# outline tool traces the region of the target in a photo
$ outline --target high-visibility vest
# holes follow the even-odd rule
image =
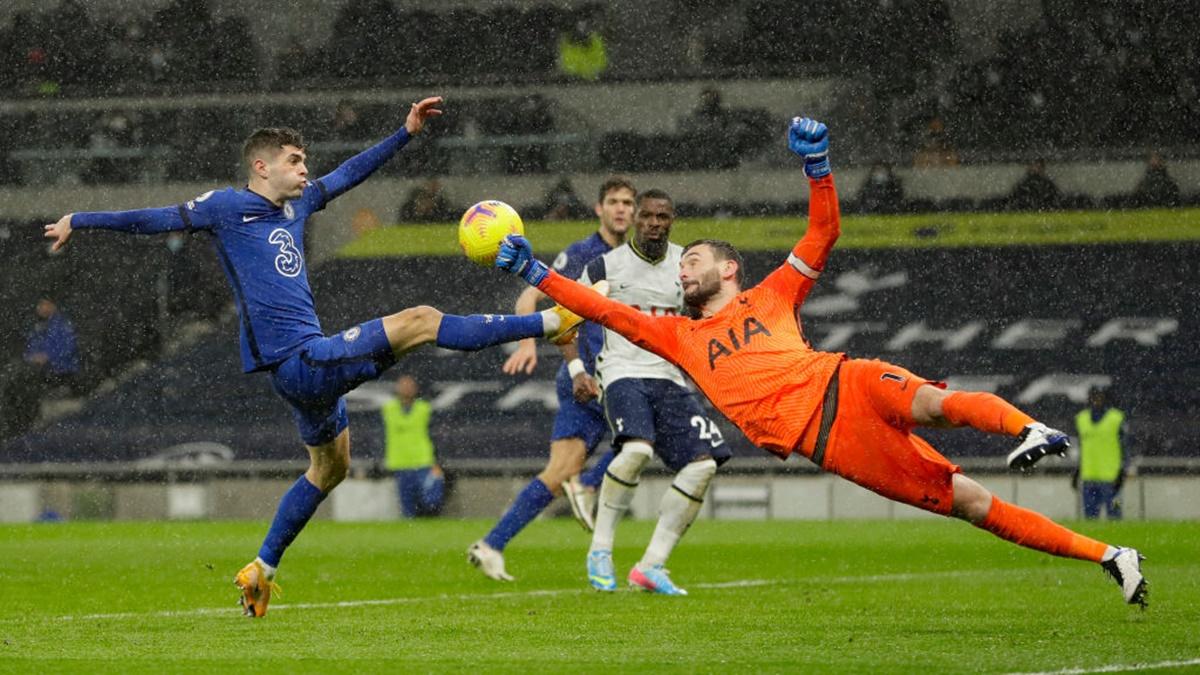
[[[574,41],[567,35],[560,36],[559,43],[559,68],[564,73],[585,80],[594,81],[606,70],[608,63],[607,55],[603,38],[598,33],[594,32],[588,35],[586,42],[580,43]]]
[[[1122,453],[1120,434],[1125,415],[1119,410],[1110,407],[1098,421],[1093,420],[1091,410],[1087,408],[1076,415],[1076,424],[1080,442],[1080,461],[1079,474],[1082,481],[1115,482],[1121,471]]]
[[[388,470],[410,469],[426,467],[434,464],[434,449],[428,430],[432,410],[430,404],[422,399],[416,399],[409,410],[405,411],[398,399],[392,399],[381,406],[381,413],[384,423],[386,439],[385,465]]]

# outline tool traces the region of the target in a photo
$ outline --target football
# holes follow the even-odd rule
[[[490,200],[477,203],[467,209],[460,221],[458,232],[459,244],[466,257],[480,266],[489,267],[493,265],[503,238],[510,234],[524,234],[524,227],[520,215],[509,205],[501,201]]]

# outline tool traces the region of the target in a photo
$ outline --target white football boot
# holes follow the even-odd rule
[[[497,581],[515,581],[514,577],[508,574],[505,569],[503,554],[489,546],[481,540],[472,544],[467,551],[468,561],[486,576]]]
[[[1119,548],[1117,554],[1111,559],[1101,563],[1102,569],[1121,586],[1126,603],[1139,605],[1142,609],[1146,609],[1148,591],[1147,582],[1141,572],[1140,563],[1144,558],[1135,548]]]
[[[1007,462],[1010,469],[1026,470],[1030,468],[1041,459],[1047,455],[1064,456],[1070,446],[1069,437],[1063,432],[1050,428],[1040,422],[1034,422],[1025,426],[1019,438],[1020,443],[1017,448],[1008,455]]]
[[[597,491],[582,484],[577,475],[563,481],[562,488],[565,496],[571,507],[573,515],[579,524],[588,532],[594,531],[595,523],[595,515],[597,499]]]

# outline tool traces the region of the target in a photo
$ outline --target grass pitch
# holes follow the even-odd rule
[[[465,562],[464,551],[491,523],[438,520],[379,524],[312,523],[288,553],[278,579],[284,590],[263,620],[241,618],[231,577],[256,551],[266,523],[81,523],[0,527],[0,670],[21,672],[282,671],[413,672],[447,671],[668,672],[1097,672],[1104,667],[1156,664],[1181,670],[1200,669],[1200,523],[1077,524],[1086,534],[1143,549],[1152,605],[1145,613],[1122,603],[1117,587],[1094,566],[1019,549],[959,522],[697,522],[671,561],[674,579],[692,593],[683,599],[624,591],[604,595],[587,589],[583,567],[587,537],[573,522],[563,519],[537,522],[510,544],[506,562],[518,581],[505,585],[486,579]],[[620,575],[639,557],[653,523],[625,522],[618,533],[617,564]]]

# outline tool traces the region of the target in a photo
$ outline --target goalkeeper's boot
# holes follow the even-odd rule
[[[253,618],[262,618],[266,613],[272,594],[281,594],[280,588],[266,573],[261,562],[257,559],[241,569],[235,577],[234,582],[241,592],[240,603],[245,616]]]
[[[546,334],[546,339],[556,345],[565,345],[574,340],[579,329],[584,321],[584,319],[561,305],[556,305],[548,311],[558,315],[560,322],[558,329]],[[607,296],[610,287],[606,280],[600,280],[592,285],[592,290],[603,296]]]
[[[671,595],[687,595],[687,591],[675,585],[670,578],[667,570],[661,565],[655,565],[644,568],[639,564],[632,569],[628,577],[628,581],[631,587],[640,589],[658,594]]]
[[[1119,548],[1117,554],[1111,559],[1101,563],[1102,568],[1121,587],[1125,601],[1129,604],[1137,604],[1144,610],[1147,605],[1147,597],[1148,593],[1147,582],[1141,572],[1140,563],[1144,558],[1135,548]]]
[[[1065,433],[1050,428],[1039,422],[1034,422],[1025,426],[1018,439],[1020,442],[1017,448],[1008,455],[1007,462],[1010,469],[1027,470],[1044,457],[1048,455],[1064,456],[1070,446],[1069,438]]]
[[[583,485],[580,481],[578,474],[563,482],[562,487],[573,514],[578,523],[588,532],[592,532],[595,526],[596,490]]]
[[[472,544],[467,551],[467,560],[481,571],[485,576],[498,581],[515,581],[513,577],[506,572],[503,554],[481,540]]]
[[[588,580],[592,587],[600,591],[611,592],[616,590],[617,586],[611,550],[595,550],[590,552],[587,558],[587,566]]]

